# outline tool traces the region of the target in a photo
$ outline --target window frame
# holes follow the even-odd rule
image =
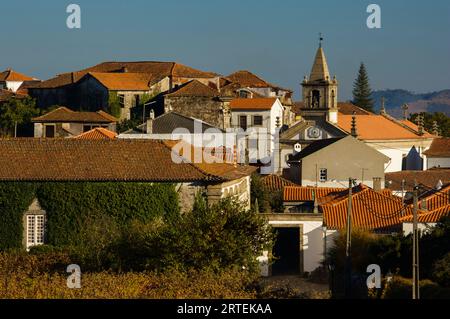
[[[29,251],[31,247],[37,246],[45,244],[46,234],[46,214],[43,212],[35,212],[37,213],[25,214],[25,243],[27,251]]]
[[[263,127],[264,121],[264,119],[262,115],[253,115],[252,118],[252,125],[255,126],[259,127]],[[255,118],[260,118],[261,120],[261,124],[256,124],[255,122]]]
[[[326,168],[320,168],[319,173],[319,182],[324,183],[328,181],[328,169]]]
[[[44,124],[44,131],[43,129],[44,137],[47,138],[55,138],[56,136],[56,125],[54,124]],[[47,128],[52,128],[53,130],[53,136],[48,137],[47,134]]]

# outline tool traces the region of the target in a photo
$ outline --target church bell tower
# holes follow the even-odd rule
[[[323,37],[320,35],[319,45],[309,78],[306,75],[302,83],[303,101],[302,115],[319,116],[325,116],[327,121],[336,124],[338,111],[337,104],[338,82],[335,76],[331,79],[326,59],[322,45]]]

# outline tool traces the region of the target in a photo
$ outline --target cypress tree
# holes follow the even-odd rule
[[[368,74],[364,63],[361,63],[357,78],[354,83],[353,88],[353,99],[352,103],[368,111],[373,112],[374,103],[372,97],[372,91],[370,87]]]

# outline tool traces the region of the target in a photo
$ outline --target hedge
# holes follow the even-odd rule
[[[169,221],[179,214],[177,193],[173,184],[130,183],[120,182],[59,182],[37,183],[3,182],[0,185],[0,250],[22,247],[23,226],[22,221],[23,215],[34,198],[38,199],[42,209],[46,211],[47,225],[47,244],[61,246],[72,244],[76,240],[84,219],[104,215],[111,216],[120,226],[132,220],[148,221],[159,217]]]

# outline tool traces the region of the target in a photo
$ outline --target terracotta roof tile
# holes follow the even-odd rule
[[[433,140],[433,141],[430,148],[426,151],[423,153],[427,156],[432,157],[450,157],[450,138],[437,138]]]
[[[440,221],[443,217],[450,215],[450,204],[446,205],[429,212],[425,212],[420,214],[418,214],[418,222],[421,223],[436,223]],[[413,215],[409,215],[401,218],[402,223],[403,222],[413,222]]]
[[[358,115],[374,115],[374,114],[359,107],[351,103],[347,102],[338,102],[338,109],[341,114],[348,115],[353,115],[354,113]]]
[[[10,69],[8,70],[6,70],[0,73],[0,81],[15,81],[17,82],[28,81],[37,80],[31,77],[15,71]]]
[[[337,194],[341,193],[343,189],[341,188],[308,187],[292,186],[285,186],[283,193],[283,200],[286,202],[298,202],[313,201],[315,195],[317,199],[328,196],[333,193]]]
[[[241,70],[231,74],[226,77],[226,79],[232,82],[237,83],[243,87],[260,88],[265,88],[269,87],[271,88],[284,90],[289,92],[293,92],[291,90],[282,88],[276,85],[270,83],[264,80],[258,76],[249,71],[245,70]]]
[[[93,112],[81,112],[73,111],[65,107],[60,107],[48,113],[38,117],[32,119],[32,122],[38,122],[36,123],[45,122],[53,122],[51,123],[60,122],[75,122],[98,123],[111,123],[119,121],[115,117],[103,111]]]
[[[215,97],[220,96],[220,92],[204,84],[197,80],[192,80],[181,86],[176,89],[171,93],[165,95],[171,97],[188,97],[192,96],[199,97]]]
[[[158,81],[156,79],[152,74],[144,73],[103,73],[93,72],[88,74],[88,76],[91,76],[96,79],[104,86],[109,90],[114,91],[122,90],[129,91],[148,91],[151,85]]]
[[[389,229],[399,227],[401,223],[401,217],[408,214],[412,213],[411,207],[404,207],[402,200],[398,197],[390,195],[385,192],[377,192],[363,185],[354,188],[354,193],[352,197],[352,227],[365,229],[376,230]],[[342,196],[319,206],[319,211],[323,213],[324,223],[329,229],[345,229],[347,222],[348,196]]]
[[[270,110],[274,104],[276,102],[277,98],[259,98],[249,99],[241,98],[239,99],[233,99],[230,103],[230,108],[233,110]]]
[[[222,182],[249,175],[252,168],[245,166],[236,168],[231,165],[219,165],[213,164],[195,165],[187,162],[171,151],[169,146],[159,140],[136,140],[116,139],[112,140],[60,139],[41,139],[26,138],[22,139],[0,139],[0,181],[132,181],[165,182],[199,181],[210,182]],[[179,159],[181,163],[175,163],[172,158]]]
[[[261,178],[263,179],[261,179],[265,189],[272,192],[273,191],[283,191],[284,187],[291,186],[298,187],[298,185],[280,176],[271,174],[273,175],[268,175]]]
[[[448,169],[432,169],[424,171],[404,171],[388,173],[385,174],[385,178],[387,186],[390,189],[398,191],[402,189],[402,181],[405,180],[405,190],[410,191],[414,188],[415,182],[424,185],[429,188],[434,188],[440,180],[444,185],[450,183],[450,168]]]
[[[356,122],[358,137],[363,140],[384,140],[407,139],[415,139],[430,138],[434,136],[425,135],[421,136],[415,133],[411,130],[403,127],[398,123],[392,121],[381,115],[356,115]],[[351,132],[352,115],[346,115],[339,112],[338,119],[338,127],[350,134]]]
[[[90,130],[79,135],[74,137],[74,138],[79,139],[113,139],[117,137],[117,133],[116,133],[104,128],[95,128],[91,130]]]
[[[88,68],[78,71],[61,74],[53,78],[36,85],[34,88],[55,88],[75,83],[88,73],[138,73],[151,74],[155,78],[161,79],[167,76],[171,77],[192,78],[213,78],[219,76],[214,73],[201,71],[175,62],[145,61],[138,61],[134,62],[104,62]]]

